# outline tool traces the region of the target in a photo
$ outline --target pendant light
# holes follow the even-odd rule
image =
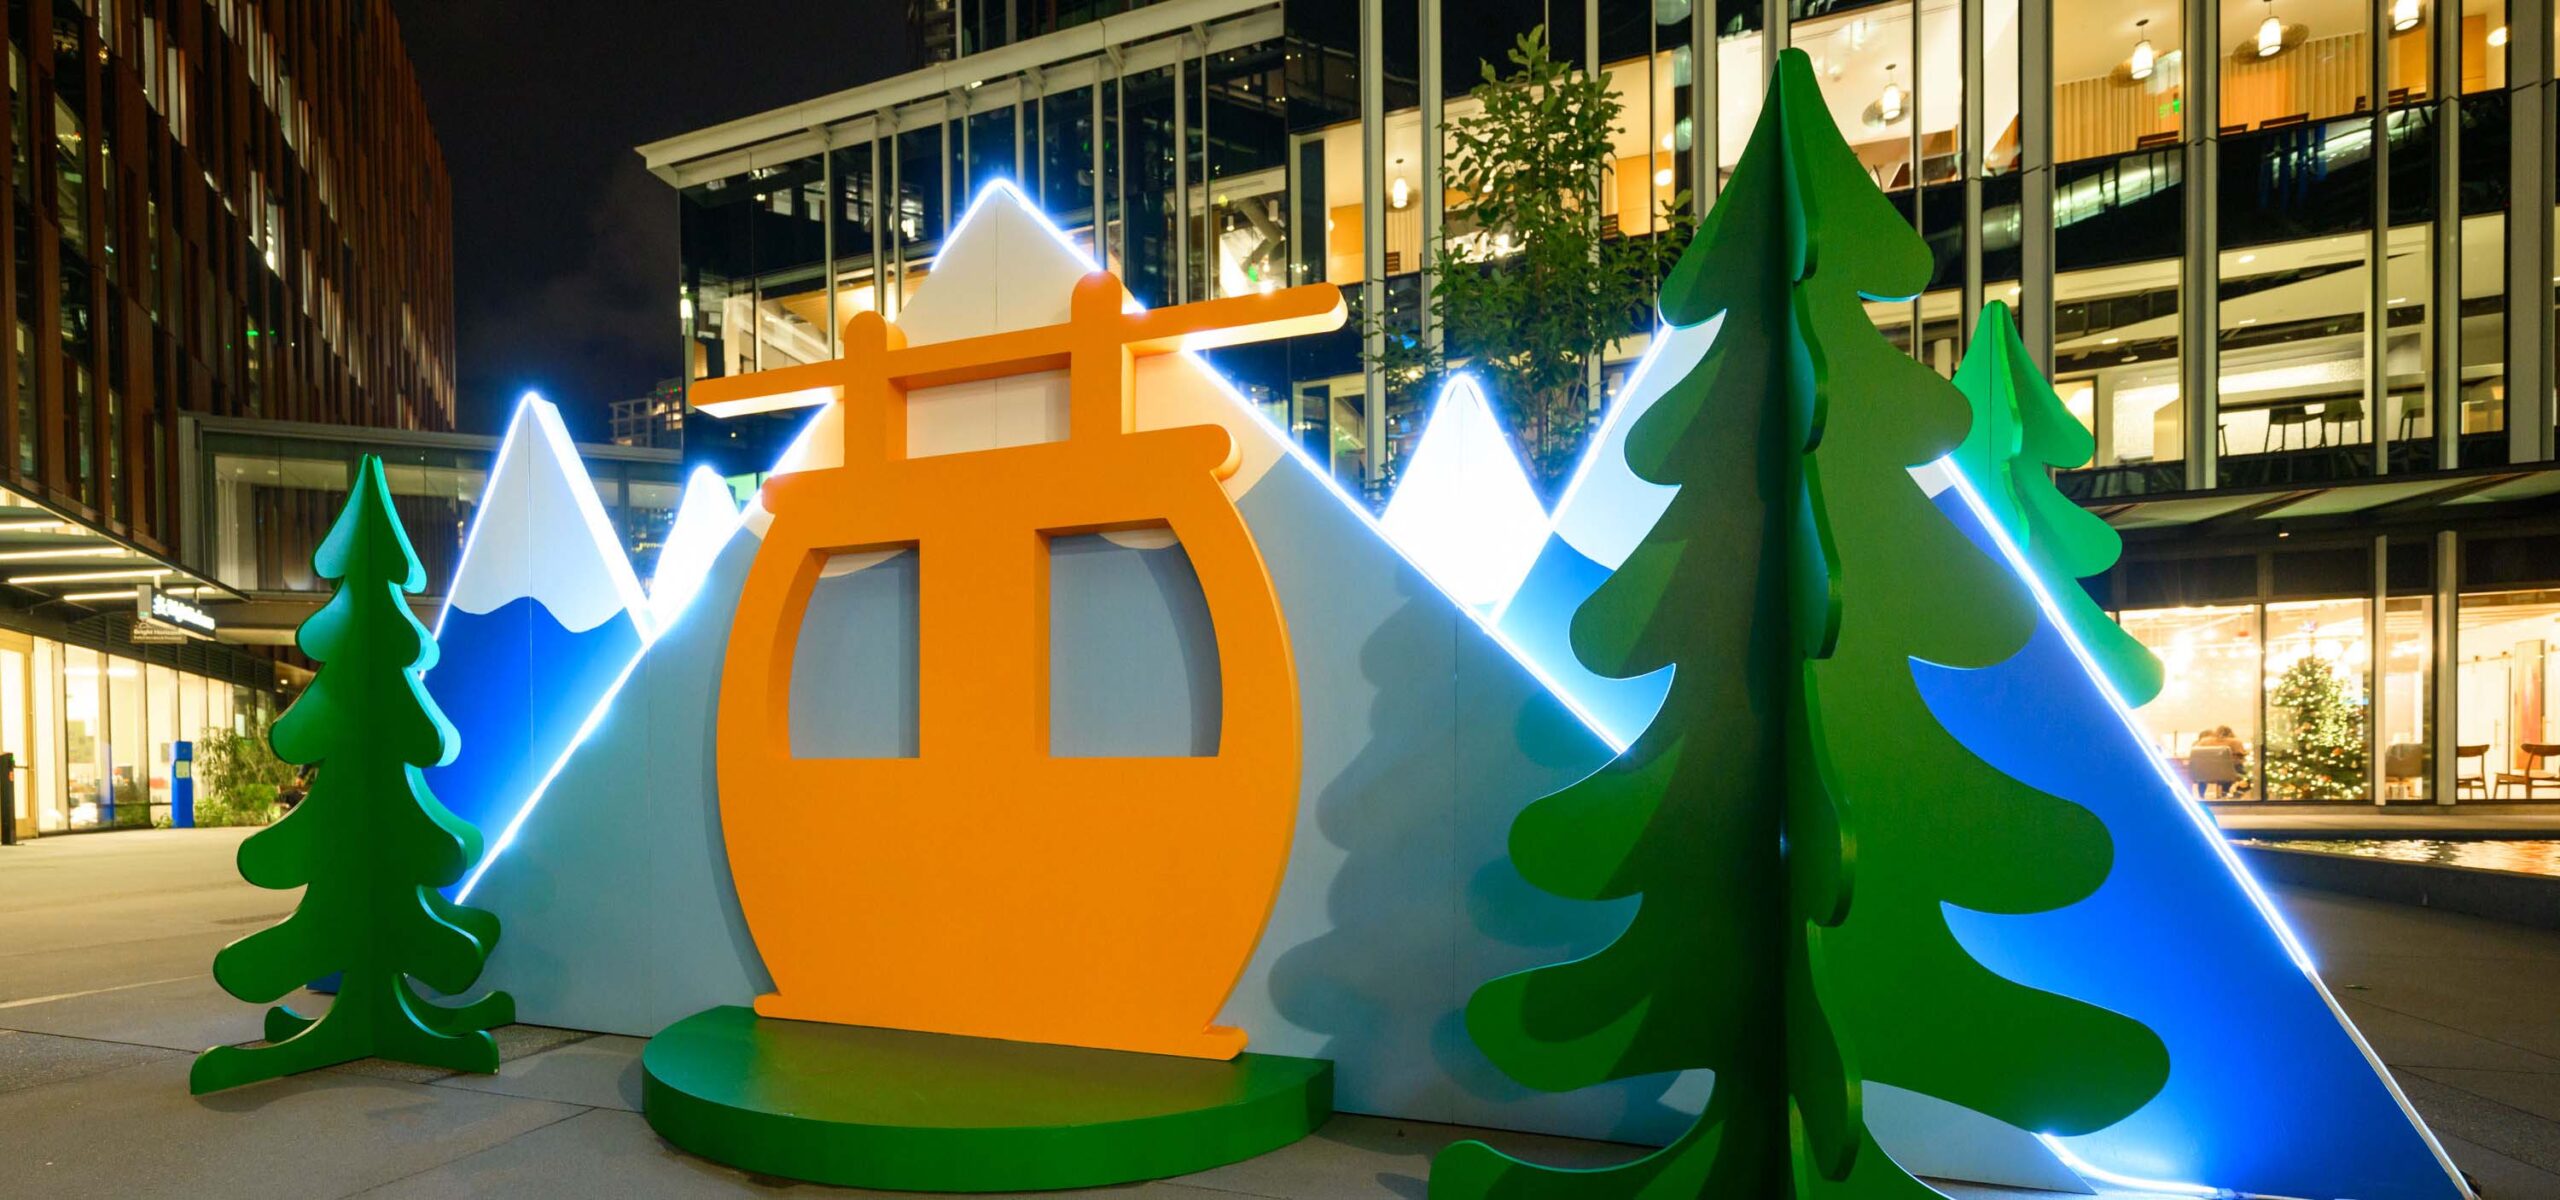
[[[2408,31],[2415,28],[2420,22],[2422,13],[2420,0],[2394,0],[2390,10],[2391,20],[2391,30],[2396,33]]]
[[[2141,31],[2149,24],[2146,18],[2136,21],[2138,39],[2126,63],[2127,73],[2130,79],[2137,82],[2149,79],[2156,69],[2157,56],[2152,43]]]
[[[2272,0],[2269,0],[2267,15],[2258,28],[2255,43],[2258,57],[2263,58],[2275,56],[2284,48],[2284,28],[2281,20],[2272,13]]]
[[[1876,107],[1880,120],[1886,124],[1902,119],[1907,99],[1904,90],[1895,82],[1893,73],[1897,64],[1888,64],[1885,69],[1887,80],[1876,102]]]

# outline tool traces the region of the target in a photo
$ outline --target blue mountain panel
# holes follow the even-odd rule
[[[509,991],[525,1023],[643,1036],[708,1006],[747,1003],[771,987],[737,905],[719,829],[714,744],[719,681],[732,612],[759,539],[741,532],[719,555],[699,596],[649,650],[592,734],[579,746],[527,816],[514,843],[491,859],[468,901],[497,913],[504,928],[480,987]]]
[[[2167,1044],[2172,1071],[2165,1091],[2123,1123],[2066,1143],[2072,1154],[2113,1174],[2279,1196],[2352,1196],[2364,1200],[2451,1200],[2461,1194],[2389,1079],[2241,881],[2221,844],[2157,767],[2146,742],[2104,697],[2050,619],[2042,617],[2029,645],[2007,662],[1974,671],[1914,662],[1919,689],[1945,728],[1984,760],[2024,783],[2087,807],[2104,821],[2114,839],[2114,870],[2094,896],[2064,909],[2022,917],[1947,910],[1957,938],[1989,968],[2015,980],[2122,1012],[2152,1028]],[[1951,488],[1939,504],[1979,544],[1990,545],[1969,509]]]
[[[1571,696],[1597,723],[1623,741],[1630,741],[1651,721],[1669,691],[1671,669],[1632,679],[1612,679],[1585,669],[1571,648],[1570,631],[1574,613],[1612,572],[1581,553],[1562,537],[1551,534],[1529,573],[1495,623],[1506,639],[1543,672],[1548,681]]]
[[[1463,1033],[1463,1005],[1476,987],[1500,974],[1598,950],[1625,927],[1633,904],[1577,904],[1538,891],[1516,875],[1506,853],[1508,827],[1521,807],[1606,763],[1611,752],[1484,631],[1294,459],[1283,459],[1240,501],[1287,616],[1304,717],[1303,793],[1290,865],[1261,945],[1220,1018],[1249,1032],[1253,1050],[1334,1060],[1337,1107],[1349,1111],[1641,1141],[1674,1137],[1690,1118],[1663,1100],[1671,1075],[1560,1094],[1530,1092],[1504,1078]]]
[[[425,772],[427,782],[447,808],[474,824],[493,844],[599,700],[641,648],[641,636],[629,613],[618,614],[590,629],[571,633],[536,599],[523,596],[482,614],[449,610],[438,635],[439,661],[425,676],[426,687],[460,734],[455,761]]]

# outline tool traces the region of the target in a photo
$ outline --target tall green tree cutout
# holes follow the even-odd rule
[[[444,808],[422,781],[421,769],[451,760],[457,736],[420,682],[437,649],[402,597],[424,589],[424,572],[396,516],[378,457],[364,457],[347,505],[314,557],[315,571],[335,585],[334,595],[298,631],[298,646],[323,666],[305,692],[272,726],[271,746],[287,762],[318,767],[309,796],[282,820],[242,843],[240,873],[261,888],[307,890],[290,918],[225,947],[213,962],[217,983],[240,1000],[269,1004],[323,974],[341,973],[339,992],[317,1020],[279,1004],[267,1012],[263,1047],[217,1046],[196,1058],[189,1083],[199,1094],[373,1056],[484,1074],[498,1069],[498,1049],[487,1028],[513,1021],[513,999],[501,992],[460,1007],[444,1007],[419,995],[412,978],[441,993],[458,993],[475,983],[500,932],[495,915],[446,901],[436,889],[459,881],[483,849],[479,832]]]
[[[1973,756],[1937,723],[1916,688],[1913,659],[1961,667],[1993,664],[2016,652],[2031,631],[2031,597],[1944,517],[1908,472],[1953,450],[1967,428],[1963,396],[1877,334],[1863,302],[1917,294],[1931,274],[1927,248],[1878,191],[1831,121],[1804,53],[1782,53],[1760,119],[1728,187],[1665,287],[1664,317],[1684,325],[1721,317],[1712,350],[1629,431],[1627,461],[1640,477],[1681,489],[1637,549],[1575,615],[1573,645],[1587,667],[1619,678],[1677,667],[1655,722],[1606,769],[1525,809],[1509,837],[1512,860],[1530,882],[1568,899],[1642,898],[1627,931],[1596,955],[1490,981],[1469,1002],[1466,1024],[1475,1043],[1514,1079],[1547,1091],[1702,1067],[1716,1078],[1701,1119],[1669,1146],[1628,1164],[1596,1170],[1547,1169],[1462,1142],[1434,1162],[1434,1199],[1933,1197],[1874,1143],[1863,1115],[1865,1080],[1930,1094],[2032,1131],[2072,1135],[2120,1121],[2156,1092],[2168,1074],[2165,1047],[2131,1019],[1994,975],[1956,942],[1944,906],[1996,913],[2042,912],[2088,896],[2111,868],[2110,835],[2088,810],[2023,786]]]
[[[2158,658],[2102,610],[2078,581],[2104,572],[2119,559],[2123,542],[2114,527],[2059,492],[2052,471],[2085,466],[2095,454],[2093,435],[2071,414],[2028,355],[2006,304],[1995,301],[1986,306],[1953,383],[1972,406],[1973,424],[1954,456],[1994,517],[2021,548],[2060,607],[2066,623],[2123,700],[2132,707],[2149,702],[2163,685],[2163,670]]]

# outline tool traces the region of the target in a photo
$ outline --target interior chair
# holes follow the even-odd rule
[[[2398,399],[2397,415],[2398,427],[2398,441],[2407,442],[2422,434],[2432,432],[2431,413],[2425,395],[2404,395]]]
[[[2192,747],[2187,757],[2187,773],[2200,798],[2205,796],[2208,784],[2217,787],[2217,795],[2227,797],[2240,778],[2237,755],[2229,746]]]
[[[2262,438],[2261,453],[2288,448],[2310,448],[2315,416],[2305,404],[2278,405],[2269,410],[2265,432]],[[2292,436],[2298,432],[2301,438],[2301,447],[2291,446]]]
[[[2550,762],[2560,755],[2560,744],[2526,742],[2518,745],[2526,764],[2520,771],[2500,772],[2496,777],[2495,796],[2506,800],[2510,786],[2521,787],[2526,801],[2536,800],[2539,788],[2548,787],[2560,794],[2560,775],[2549,769]]]
[[[2331,444],[2334,436],[2334,443],[2340,445],[2352,445],[2366,440],[2366,413],[2361,398],[2339,398],[2324,402],[2320,415],[2322,445]],[[2346,426],[2351,423],[2357,428],[2352,442],[2346,436]]]
[[[2426,778],[2430,764],[2429,746],[2419,743],[2394,743],[2385,748],[2383,763],[2385,783],[2385,798],[2415,798],[2421,787],[2415,782]]]
[[[2474,793],[2485,800],[2489,793],[2486,771],[2486,756],[2491,747],[2487,744],[2459,744],[2457,748],[2457,767],[2455,780],[2457,799],[2465,793]]]

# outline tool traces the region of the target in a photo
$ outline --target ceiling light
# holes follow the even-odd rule
[[[127,556],[133,552],[117,546],[67,546],[58,548],[0,552],[0,562],[21,562],[73,558],[110,558]]]
[[[2101,339],[2100,345],[2114,345],[2119,343],[2120,337],[2110,336]]]
[[[2421,0],[2394,0],[2390,10],[2391,18],[2391,28],[2393,32],[2406,32],[2416,27],[2421,19]]]
[[[1412,187],[1402,176],[1391,179],[1388,189],[1388,196],[1390,208],[1401,211],[1412,203]]]
[[[2136,21],[2138,39],[2127,61],[2128,76],[2135,81],[2146,80],[2152,76],[2156,67],[2156,52],[2150,40],[2139,32],[2149,23],[2147,18]]]
[[[2247,265],[2255,262],[2258,257],[2254,254],[2242,254],[2235,261],[2241,265]]]
[[[2271,57],[2279,53],[2284,47],[2284,27],[2280,19],[2273,14],[2271,1],[2268,6],[2268,14],[2258,28],[2255,40],[2257,56],[2261,58]]]
[[[138,589],[129,588],[120,590],[79,592],[67,593],[60,598],[70,602],[85,602],[115,600],[130,600],[138,598]]]
[[[1654,185],[1658,188],[1670,188],[1674,181],[1674,171],[1668,167],[1663,167],[1655,172],[1653,179]]]
[[[0,521],[0,533],[67,531],[75,528],[70,522],[48,519],[36,519],[32,520],[12,520]]]
[[[134,569],[46,573],[42,574],[9,576],[7,582],[12,585],[19,586],[39,584],[120,581],[127,580],[157,580],[174,572],[167,568]]]
[[[1876,102],[1878,113],[1883,122],[1890,123],[1901,119],[1904,113],[1906,98],[1905,92],[1894,79],[1893,73],[1897,64],[1888,64],[1886,68],[1887,80]]]
[[[2501,25],[2490,30],[2486,37],[2487,44],[2492,47],[2503,47],[2507,44],[2509,35],[2507,26]]]

